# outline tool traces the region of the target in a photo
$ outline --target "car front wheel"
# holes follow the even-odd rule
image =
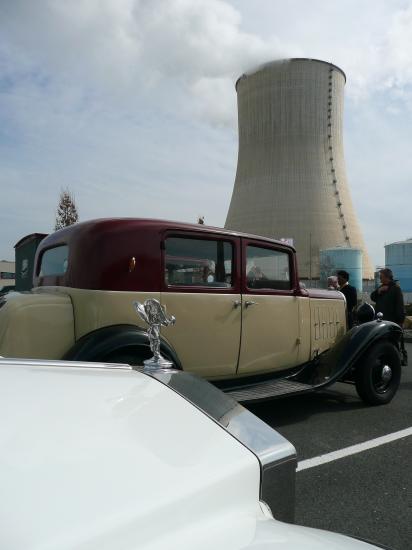
[[[401,375],[401,363],[399,353],[397,349],[391,342],[385,341],[381,341],[374,345],[360,361],[357,368],[356,375],[356,387],[359,397],[366,403],[372,405],[379,405],[389,403],[395,395],[400,383]]]

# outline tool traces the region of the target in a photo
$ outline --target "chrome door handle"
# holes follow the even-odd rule
[[[242,304],[243,303],[239,300],[236,300],[233,302],[233,306],[235,309],[241,306]]]
[[[245,301],[245,306],[246,308],[254,305],[258,305],[257,302],[251,301]]]

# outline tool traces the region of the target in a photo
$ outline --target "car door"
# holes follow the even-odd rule
[[[299,299],[296,295],[294,270],[293,251],[284,247],[249,239],[242,239],[242,332],[238,374],[250,374],[281,370],[296,366],[298,360],[299,346]]]
[[[176,325],[161,330],[163,334],[167,338],[177,352],[184,369],[209,378],[227,377],[236,373],[239,354],[241,323],[240,264],[240,238],[210,233],[202,231],[197,233],[185,232],[166,233],[163,243],[163,279],[161,297],[162,305],[166,306],[168,312],[176,317]]]

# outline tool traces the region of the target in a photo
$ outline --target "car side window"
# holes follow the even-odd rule
[[[170,237],[165,240],[165,267],[164,278],[167,286],[190,286],[213,287],[223,287],[228,288],[233,286],[233,247],[231,243],[223,240],[203,239],[184,237]]]
[[[65,274],[67,270],[68,266],[68,245],[62,245],[46,250],[41,257],[41,263],[38,275],[41,277],[52,275],[60,276]]]
[[[291,282],[289,258],[289,253],[272,249],[255,246],[247,246],[246,253],[246,284],[248,288],[257,289],[291,290]]]

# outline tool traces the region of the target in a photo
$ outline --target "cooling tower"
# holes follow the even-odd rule
[[[345,74],[336,66],[322,61],[307,59],[292,59],[267,63],[253,72],[242,75],[237,82],[239,138],[238,164],[235,183],[225,226],[231,229],[276,238],[292,238],[297,250],[300,278],[319,278],[319,250],[340,246],[357,248],[363,251],[363,278],[373,278],[373,268],[367,253],[352,203],[345,168],[342,127]]]

